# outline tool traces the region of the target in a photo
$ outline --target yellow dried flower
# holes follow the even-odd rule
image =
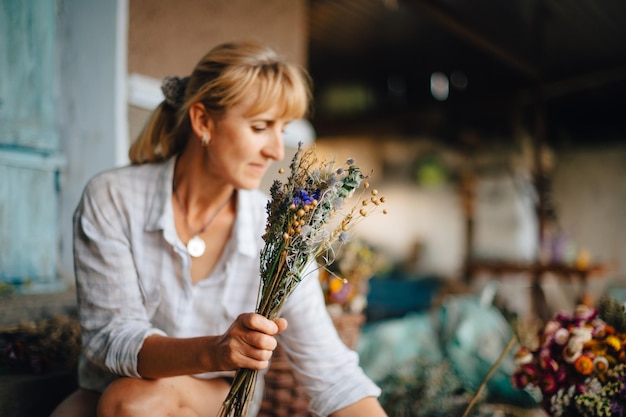
[[[336,277],[333,277],[329,282],[329,290],[331,293],[335,293],[339,292],[342,288],[344,284],[342,280]]]
[[[605,342],[609,347],[615,351],[619,351],[621,348],[621,343],[618,337],[614,336],[615,335],[611,335],[606,337]]]

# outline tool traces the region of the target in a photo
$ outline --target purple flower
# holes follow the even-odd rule
[[[300,207],[312,204],[314,200],[318,199],[320,194],[320,190],[315,190],[311,196],[305,189],[299,189],[296,193],[296,195],[293,200],[293,204],[298,207]]]
[[[514,386],[519,388],[523,388],[530,384],[534,384],[539,376],[539,370],[536,365],[532,364],[525,364],[520,367],[514,374],[512,378]]]
[[[541,358],[540,359],[540,367],[549,373],[556,373],[559,368],[558,364],[555,360],[550,357],[545,356]]]
[[[575,384],[576,392],[580,394],[587,392],[587,387],[584,382],[580,382]]]
[[[597,310],[582,304],[577,306],[574,313],[574,319],[578,322],[588,322],[594,319],[597,315]]]
[[[621,386],[617,394],[612,398],[611,405],[611,409],[612,415],[620,417],[626,417],[626,384],[624,383],[626,378],[620,375],[619,380],[621,382]]]
[[[522,371],[518,371],[513,374],[512,379],[512,385],[518,389],[522,389],[524,388],[533,382],[531,378],[530,378],[528,374]]]
[[[567,376],[567,372],[565,368],[563,367],[559,367],[555,374],[555,378],[558,383],[564,383],[566,380]]]
[[[611,410],[612,416],[620,417],[624,417],[625,413],[624,405],[616,401],[612,401],[611,404],[610,408]]]
[[[558,388],[558,384],[554,375],[550,374],[547,374],[542,377],[540,384],[541,390],[544,395],[548,395],[552,394],[556,392]]]

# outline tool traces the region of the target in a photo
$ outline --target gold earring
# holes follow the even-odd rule
[[[204,132],[203,131],[201,140],[203,145],[205,145],[205,146],[209,144],[209,138],[207,132]]]

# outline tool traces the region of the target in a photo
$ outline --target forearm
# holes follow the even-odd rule
[[[387,415],[375,397],[366,397],[356,402],[333,413],[332,413],[330,417],[386,417]]]
[[[158,335],[152,335],[146,339],[139,353],[137,368],[141,376],[145,378],[159,378],[182,375],[188,375],[223,370],[219,369],[211,348],[217,337],[175,338]]]
[[[175,338],[159,335],[152,335],[145,339],[137,358],[137,369],[140,375],[145,378],[157,378],[220,371],[229,371],[244,368],[260,370],[268,366],[271,355],[277,344],[274,336],[286,329],[288,323],[283,318],[272,321],[258,314],[252,313],[244,313],[239,316],[224,335],[216,336],[208,336],[192,338]]]

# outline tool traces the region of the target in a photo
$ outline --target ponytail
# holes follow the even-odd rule
[[[188,130],[182,129],[177,119],[177,111],[170,105],[163,101],[154,111],[133,144],[131,146],[129,150],[129,158],[132,164],[140,164],[158,162],[165,160],[181,151],[185,144]]]

